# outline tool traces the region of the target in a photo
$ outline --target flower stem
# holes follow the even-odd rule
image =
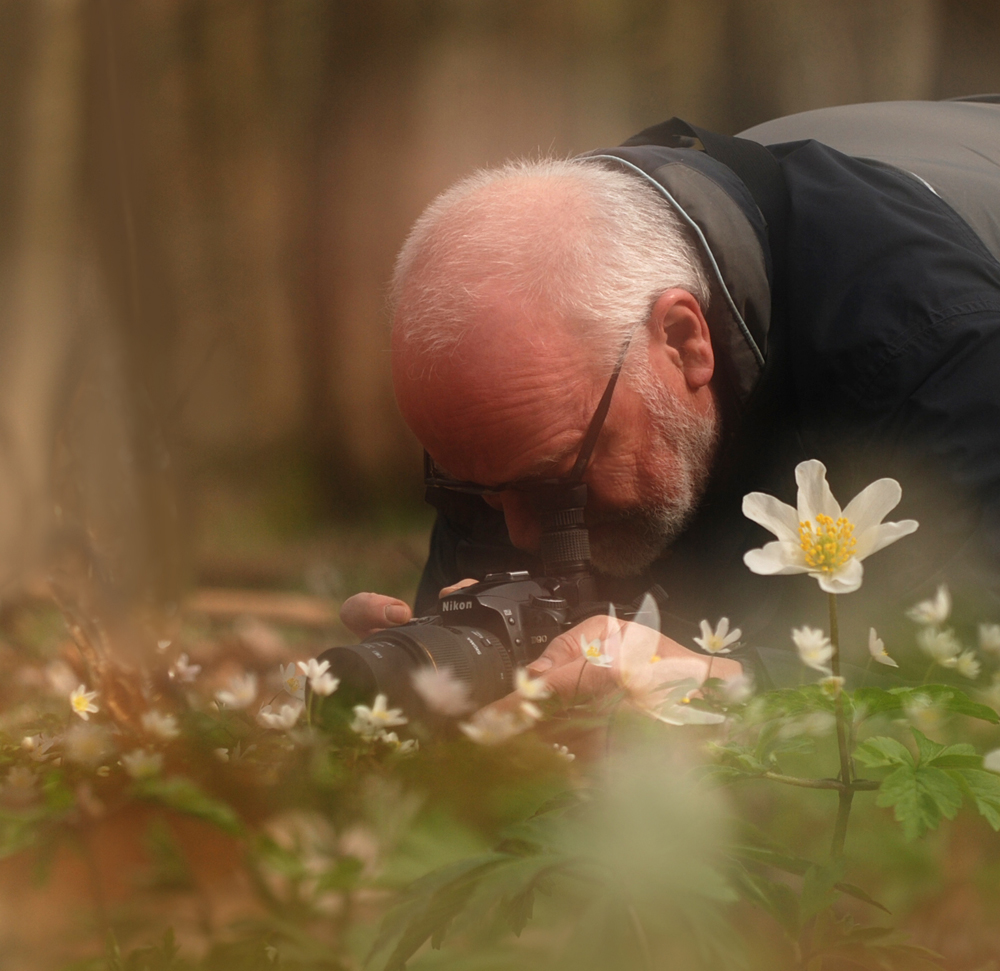
[[[849,753],[847,742],[847,725],[843,702],[842,693],[838,693],[835,702],[836,731],[840,766],[840,779],[842,786],[838,795],[838,808],[831,848],[831,857],[836,860],[843,855],[847,829],[854,794]],[[838,620],[835,594],[828,594],[828,601],[830,624],[830,638],[833,650],[831,658],[831,670],[834,677],[840,677],[840,660]]]

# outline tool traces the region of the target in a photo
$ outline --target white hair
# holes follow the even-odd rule
[[[610,370],[627,335],[636,332],[635,343],[646,340],[636,327],[647,320],[657,298],[668,288],[685,288],[707,309],[709,297],[708,277],[692,236],[670,204],[639,177],[593,161],[547,159],[514,162],[472,174],[436,198],[418,219],[398,256],[392,285],[395,325],[414,350],[438,354],[452,352],[469,333],[472,321],[498,299],[527,315],[544,309],[578,333],[592,338],[584,342],[596,366]],[[643,367],[625,367],[632,383],[642,386],[649,381]],[[642,361],[646,355],[629,354],[631,361]]]

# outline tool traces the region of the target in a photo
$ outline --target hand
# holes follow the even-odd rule
[[[412,610],[405,602],[398,599],[374,593],[365,592],[354,595],[345,600],[341,607],[340,616],[342,623],[357,636],[362,638],[387,628],[404,624],[412,618]],[[442,597],[477,582],[473,579],[465,579],[453,585],[442,588],[438,595]]]
[[[412,610],[405,602],[395,598],[375,593],[363,592],[352,596],[345,600],[340,609],[341,622],[358,637],[363,638],[384,629],[406,623],[412,618]]]

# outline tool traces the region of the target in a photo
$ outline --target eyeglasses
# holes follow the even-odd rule
[[[634,329],[624,341],[615,366],[595,412],[583,437],[575,463],[567,475],[549,478],[528,478],[510,481],[493,486],[485,486],[477,483],[455,479],[433,461],[430,455],[424,450],[424,477],[425,485],[467,494],[484,496],[498,495],[509,490],[533,492],[575,485],[580,482],[587,467],[609,410],[612,396],[634,334]]]

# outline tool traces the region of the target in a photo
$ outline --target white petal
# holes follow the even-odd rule
[[[879,663],[888,666],[898,668],[898,663],[887,654],[874,655],[874,660]]]
[[[789,542],[798,542],[798,529],[799,521],[796,509],[772,496],[764,493],[754,492],[744,496],[742,507],[743,515],[772,532],[781,540]]]
[[[811,573],[810,575],[817,579],[821,588],[826,592],[834,594],[844,594],[856,591],[862,585],[863,575],[863,566],[857,557],[851,559],[839,570],[832,574],[820,573]]]
[[[808,572],[810,568],[806,565],[801,547],[796,543],[776,541],[767,544],[762,548],[748,551],[744,556],[744,563],[753,572],[764,575],[784,575]]]
[[[841,516],[841,509],[831,491],[826,479],[826,467],[817,460],[807,460],[796,467],[795,474],[798,487],[797,513],[800,521],[813,521],[818,514],[828,515],[835,520]]]
[[[862,559],[876,552],[902,538],[914,532],[919,526],[918,522],[913,520],[903,520],[905,521],[884,523],[872,527],[865,532],[857,536],[857,544],[855,550],[855,558]]]
[[[659,632],[661,629],[660,613],[655,599],[651,594],[646,593],[634,618],[633,622]]]
[[[891,478],[883,478],[872,483],[860,492],[846,507],[843,514],[855,527],[855,535],[860,535],[872,527],[880,524],[887,514],[898,505],[901,497],[901,488],[898,482]]]
[[[657,719],[671,725],[695,725],[718,724],[725,721],[725,715],[693,707],[689,705],[671,705],[661,711],[652,713]]]
[[[715,634],[719,639],[725,642],[729,629],[729,621],[728,617],[723,617],[718,622]]]

